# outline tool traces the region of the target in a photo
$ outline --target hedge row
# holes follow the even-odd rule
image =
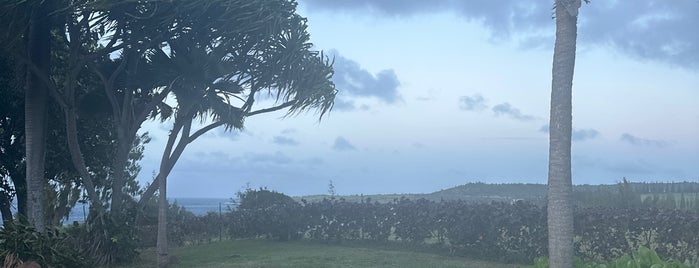
[[[262,190],[249,190],[240,196],[240,206],[228,218],[231,235],[238,237],[266,237],[283,240],[290,239],[307,239],[338,242],[352,240],[387,242],[400,242],[436,246],[455,254],[499,261],[528,263],[537,257],[547,255],[546,209],[525,202],[484,204],[459,201],[448,201],[436,202],[423,199],[418,200],[398,199],[388,203],[379,203],[366,200],[359,202],[347,202],[341,199],[298,203],[283,194]],[[684,211],[652,209],[582,208],[575,211],[575,242],[577,254],[583,258],[604,261],[628,254],[640,246],[645,246],[657,251],[661,257],[699,264],[699,214]]]

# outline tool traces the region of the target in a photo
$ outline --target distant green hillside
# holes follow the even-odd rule
[[[543,184],[518,183],[502,184],[492,184],[478,182],[461,185],[427,194],[392,194],[335,196],[334,198],[354,202],[368,201],[375,202],[389,202],[399,198],[418,199],[422,198],[435,201],[446,200],[461,200],[477,202],[487,202],[496,201],[509,202],[513,200],[524,200],[541,204],[545,203],[547,185]],[[576,203],[580,205],[603,205],[612,205],[622,199],[635,199],[627,202],[634,202],[641,203],[650,196],[660,196],[677,193],[699,193],[699,182],[674,182],[670,183],[656,182],[626,182],[617,184],[603,185],[574,185]],[[331,195],[309,195],[311,196],[295,197],[297,201],[305,200],[309,202],[321,201],[325,198],[331,199]],[[633,192],[633,196],[628,195]]]

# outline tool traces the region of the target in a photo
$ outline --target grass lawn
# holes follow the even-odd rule
[[[279,242],[256,240],[234,240],[172,249],[172,253],[177,256],[179,262],[172,267],[214,267],[218,268],[231,267],[309,267],[439,267],[481,267],[485,268],[514,267],[519,266],[472,260],[464,258],[443,256],[434,254],[408,251],[352,246],[330,245],[305,242]],[[155,267],[155,254],[152,248],[142,253],[139,261],[135,264],[127,267]]]

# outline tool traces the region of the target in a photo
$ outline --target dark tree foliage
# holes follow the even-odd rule
[[[0,57],[0,92],[3,96],[0,100],[0,126],[3,130],[0,134],[0,174],[3,180],[1,185],[0,208],[3,212],[3,220],[11,220],[13,216],[9,212],[12,199],[17,198],[17,213],[24,216],[26,212],[26,184],[24,172],[24,113],[23,104],[24,98],[21,87],[17,81],[21,79],[21,70],[11,58],[4,55]],[[58,105],[50,102],[48,115],[50,119],[46,127],[47,137],[45,176],[49,183],[50,188],[46,190],[48,197],[47,224],[52,225],[58,225],[63,218],[67,217],[70,210],[82,196],[82,183],[78,173],[66,155],[70,154],[66,144],[66,133],[63,123],[63,115]],[[114,138],[110,131],[110,126],[105,113],[91,107],[96,99],[85,96],[79,103],[81,108],[78,126],[80,130],[80,140],[92,149],[86,152],[85,157],[90,170],[100,178],[105,178],[109,168],[114,150]],[[140,159],[141,155],[131,155],[132,159]],[[135,169],[131,174],[135,176]],[[134,162],[133,169],[137,167]]]

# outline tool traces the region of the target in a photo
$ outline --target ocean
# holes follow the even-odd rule
[[[219,206],[221,211],[225,213],[234,207],[232,199],[228,198],[184,198],[177,197],[168,199],[171,204],[175,203],[198,216],[201,216],[211,212],[219,213]],[[87,217],[87,213],[89,209],[89,204],[82,204],[78,203],[71,211],[68,219],[63,221],[64,224],[69,224],[75,222],[84,222]],[[16,208],[16,204],[13,204],[13,208]]]

